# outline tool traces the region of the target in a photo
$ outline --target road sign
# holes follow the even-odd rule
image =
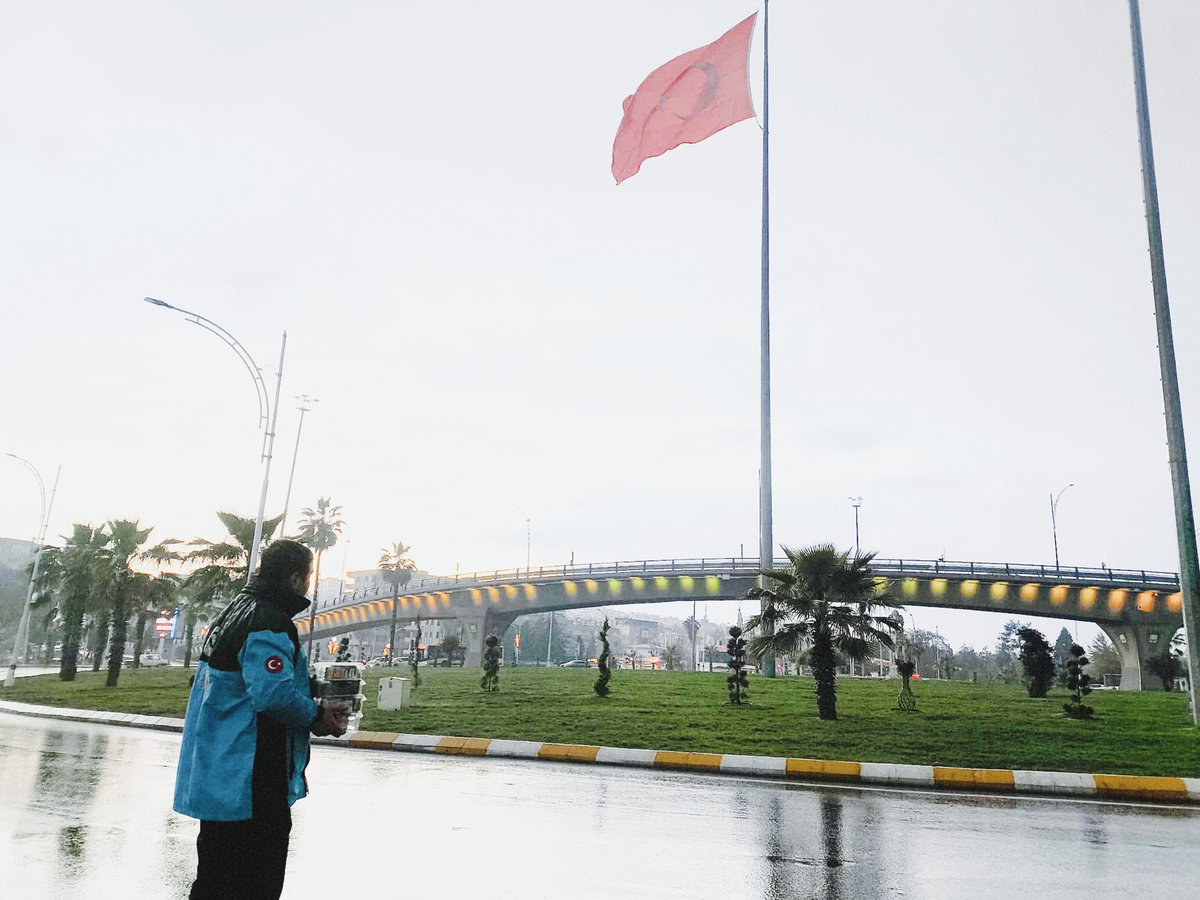
[[[155,630],[159,637],[164,638],[170,637],[173,631],[175,622],[174,617],[160,616],[155,620]]]

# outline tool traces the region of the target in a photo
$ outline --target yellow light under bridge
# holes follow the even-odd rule
[[[1085,587],[1080,590],[1079,595],[1079,605],[1081,609],[1090,610],[1094,608],[1099,595],[1099,589],[1095,587]]]

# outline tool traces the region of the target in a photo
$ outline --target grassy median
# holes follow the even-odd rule
[[[751,706],[736,709],[724,705],[724,679],[720,674],[616,671],[612,683],[613,695],[602,701],[591,691],[595,670],[502,669],[500,693],[488,695],[479,690],[476,671],[424,669],[414,708],[400,712],[379,712],[374,703],[378,678],[407,674],[400,670],[368,670],[364,729],[372,730],[710,752],[959,766],[1200,777],[1200,733],[1190,725],[1186,696],[1156,691],[1133,693],[1097,691],[1088,698],[1100,717],[1091,723],[1069,720],[1061,714],[1065,691],[1055,689],[1046,700],[1029,700],[1021,686],[924,681],[913,685],[920,707],[908,714],[894,710],[898,682],[843,678],[838,681],[839,721],[818,720],[811,678],[751,679]],[[0,689],[0,699],[63,706],[182,717],[186,704],[188,671],[174,668],[122,673],[120,686],[106,689],[103,674],[80,674],[74,683],[61,683],[54,675],[20,679],[13,689]]]

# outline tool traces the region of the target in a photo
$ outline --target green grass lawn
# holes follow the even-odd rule
[[[364,730],[372,730],[710,752],[941,765],[1200,777],[1200,733],[1190,725],[1186,696],[1158,691],[1138,692],[1096,691],[1089,699],[1100,717],[1091,723],[1069,720],[1061,714],[1065,691],[1055,689],[1046,700],[1030,700],[1021,686],[922,681],[914,684],[919,710],[906,714],[893,709],[899,682],[844,678],[838,680],[839,720],[825,723],[817,718],[811,678],[751,679],[751,707],[733,708],[724,705],[724,679],[720,674],[615,671],[610,698],[602,700],[591,691],[595,670],[502,669],[500,693],[488,695],[478,689],[478,672],[424,668],[414,709],[383,713],[374,707],[377,678],[406,672],[374,669],[367,672]],[[13,689],[0,689],[0,699],[64,706],[183,717],[189,672],[173,668],[123,672],[118,688],[104,688],[104,674],[80,674],[74,683],[60,683],[54,675],[20,679]]]

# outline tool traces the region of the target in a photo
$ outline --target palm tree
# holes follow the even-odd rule
[[[188,668],[191,664],[197,627],[200,622],[211,622],[233,597],[221,596],[209,591],[205,591],[203,586],[196,586],[189,598],[181,598],[181,613],[184,617],[185,650],[183,667]]]
[[[176,609],[178,592],[183,580],[177,573],[161,571],[164,567],[181,561],[185,557],[173,548],[183,543],[176,539],[167,539],[148,549],[142,556],[144,560],[154,563],[160,572],[155,576],[138,573],[131,592],[132,602],[131,612],[136,614],[136,620],[132,669],[138,669],[144,647],[146,628],[152,616],[164,611]]]
[[[77,522],[62,548],[51,548],[45,551],[42,564],[46,571],[46,584],[60,596],[58,605],[63,621],[63,650],[59,678],[64,681],[73,681],[76,675],[84,618],[90,608],[96,608],[96,596],[102,596],[108,583],[109,563],[109,536],[104,529]]]
[[[836,656],[838,652],[857,660],[865,656],[874,641],[892,647],[897,623],[886,615],[871,615],[875,609],[893,610],[899,606],[886,590],[879,590],[869,565],[876,554],[841,553],[830,544],[821,544],[799,550],[783,548],[791,566],[784,570],[761,570],[765,586],[752,588],[746,597],[765,601],[762,612],[747,621],[747,629],[766,627],[766,633],[753,638],[749,647],[756,656],[780,656],[795,653],[807,645],[815,679],[819,719],[836,720]]]
[[[399,590],[408,584],[416,567],[413,561],[407,555],[412,547],[396,541],[391,548],[383,548],[377,566],[384,571],[393,591],[393,600],[389,642],[389,662],[396,660],[396,634]]]
[[[203,564],[192,574],[197,574],[211,568],[219,570],[225,577],[225,589],[222,593],[233,594],[249,576],[248,568],[250,549],[253,543],[256,520],[225,512],[216,512],[217,516],[228,532],[226,539],[220,542],[213,542],[203,539],[197,539],[191,542],[198,548],[185,555],[184,560]],[[265,520],[259,550],[265,547],[278,527],[282,516]]]
[[[210,619],[234,597],[247,580],[250,551],[253,544],[256,520],[225,512],[217,512],[217,516],[228,532],[226,539],[217,543],[199,538],[191,542],[197,548],[183,555],[184,561],[201,565],[188,574],[181,588],[187,599],[181,603],[181,613],[185,618],[185,667],[189,667],[197,622]],[[264,520],[259,554],[278,527],[282,516]]]
[[[58,548],[45,547],[30,606],[31,613],[37,613],[40,617],[38,621],[44,639],[43,666],[50,666],[57,639],[56,633],[60,625],[60,608],[55,589],[55,580],[60,569],[57,558]],[[32,563],[29,567],[32,578]]]
[[[178,573],[162,572],[156,576],[136,572],[131,592],[132,602],[131,610],[136,616],[133,656],[131,668],[137,670],[140,666],[140,658],[145,649],[146,629],[152,618],[159,614],[176,608],[179,603],[179,590],[184,580]]]
[[[313,642],[312,631],[319,588],[321,558],[324,551],[334,546],[344,526],[344,521],[340,518],[341,506],[331,506],[330,497],[318,498],[317,508],[303,508],[298,540],[316,553],[313,599],[310,609],[308,654],[311,660]]]
[[[111,548],[110,563],[112,567],[111,600],[111,613],[112,629],[106,686],[113,687],[117,685],[126,642],[135,574],[130,567],[134,559],[142,556],[141,545],[146,542],[153,528],[140,528],[137,520],[113,520],[108,523]]]

